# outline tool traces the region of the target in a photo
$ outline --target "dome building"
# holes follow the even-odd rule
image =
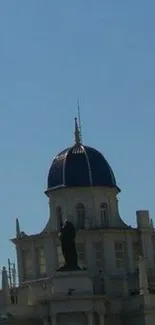
[[[136,325],[140,324],[153,325],[155,321],[155,286],[154,282],[155,262],[155,234],[152,220],[147,210],[137,210],[137,227],[133,228],[125,223],[120,216],[117,197],[120,192],[114,173],[104,155],[94,148],[84,145],[82,141],[77,119],[75,119],[75,140],[73,145],[57,154],[53,160],[49,169],[45,193],[49,201],[49,217],[43,230],[37,234],[28,235],[20,229],[19,220],[16,220],[16,236],[12,241],[16,247],[18,272],[18,285],[15,280],[15,268],[9,263],[9,274],[4,266],[2,270],[2,290],[0,294],[0,324],[47,325]]]
[[[79,142],[75,142],[73,146],[64,150],[57,155],[54,159],[50,168],[48,178],[48,190],[56,189],[64,187],[66,188],[77,187],[106,187],[115,188],[119,189],[116,184],[115,176],[110,166],[107,161],[101,153],[95,149],[84,145]]]
[[[50,221],[45,229],[48,230],[50,223],[50,229],[58,231],[61,221],[69,220],[73,222],[78,229],[82,227],[88,229],[102,227],[118,227],[123,223],[118,214],[117,195],[120,191],[119,187],[117,186],[115,177],[111,167],[105,158],[100,152],[93,148],[86,146],[81,143],[79,129],[77,123],[77,119],[75,119],[75,141],[74,145],[60,152],[54,159],[49,170],[46,194],[50,200],[50,205],[51,209],[50,214]],[[67,204],[69,200],[71,204]]]

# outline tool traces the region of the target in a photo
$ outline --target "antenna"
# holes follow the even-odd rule
[[[81,120],[80,110],[79,99],[77,101],[78,115],[79,128],[80,134],[80,138],[82,144],[82,133]]]

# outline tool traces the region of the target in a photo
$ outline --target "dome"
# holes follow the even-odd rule
[[[67,187],[104,187],[117,188],[118,192],[120,190],[117,186],[114,174],[110,166],[107,161],[101,153],[92,147],[86,146],[80,143],[76,142],[75,145],[60,152],[54,159],[50,168],[48,176],[48,190],[53,189],[53,190],[58,188]]]

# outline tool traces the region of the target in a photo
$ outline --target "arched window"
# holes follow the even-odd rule
[[[109,220],[108,205],[106,203],[102,203],[100,206],[100,210],[101,226],[104,227],[108,227],[109,225]]]
[[[62,210],[60,206],[57,206],[56,209],[56,215],[57,223],[58,231],[60,229],[63,223],[62,212]]]
[[[83,229],[85,225],[85,208],[83,203],[78,203],[76,206],[76,221],[77,229]]]

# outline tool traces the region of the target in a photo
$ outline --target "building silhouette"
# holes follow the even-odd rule
[[[14,281],[10,281],[10,273],[3,266],[2,275],[2,289],[0,293],[0,324],[45,325],[140,325],[155,325],[155,234],[152,220],[148,211],[137,211],[137,228],[130,227],[121,219],[117,197],[120,191],[111,167],[103,155],[96,149],[83,145],[77,119],[75,119],[75,141],[74,145],[64,150],[55,157],[49,170],[47,186],[45,193],[49,200],[49,219],[43,230],[38,234],[28,235],[20,229],[19,220],[16,220],[16,236],[12,241],[16,248],[18,272],[18,284]],[[76,229],[76,242],[79,270],[62,272],[58,270],[64,265],[64,259],[58,234],[65,220],[71,221]]]

